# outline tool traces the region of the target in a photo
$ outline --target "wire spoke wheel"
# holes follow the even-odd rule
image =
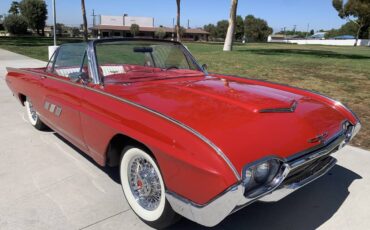
[[[166,199],[165,194],[165,185],[158,165],[154,158],[142,149],[131,146],[127,146],[122,152],[120,167],[120,175],[122,187],[125,196],[128,203],[134,212],[139,218],[152,227],[159,229],[169,226],[179,220],[179,216],[173,210],[171,206]]]
[[[137,157],[132,159],[129,165],[128,169],[128,173],[131,192],[132,192],[136,200],[140,205],[142,207],[147,210],[151,211],[156,209],[159,205],[160,199],[162,194],[161,189],[161,185],[158,176],[152,164],[142,157]]]

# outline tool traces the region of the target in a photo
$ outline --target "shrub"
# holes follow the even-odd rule
[[[155,32],[155,36],[159,38],[160,39],[164,39],[165,35],[166,37],[166,32],[164,28],[163,27],[159,27]]]
[[[24,17],[19,15],[8,15],[4,20],[4,26],[7,31],[11,34],[17,35],[22,34],[26,34],[27,32],[28,23]]]

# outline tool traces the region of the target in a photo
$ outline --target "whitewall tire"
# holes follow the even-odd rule
[[[31,99],[28,97],[27,96],[25,103],[24,101],[25,108],[26,106],[26,111],[28,119],[32,126],[39,130],[43,130],[47,128],[47,126],[43,123],[39,117],[39,116],[36,110],[33,106]]]
[[[120,167],[120,175],[122,187],[125,196],[128,203],[137,216],[149,225],[157,229],[164,228],[174,223],[179,219],[177,214],[172,209],[165,197],[165,185],[159,168],[156,162],[150,155],[140,148],[128,146],[122,152]]]

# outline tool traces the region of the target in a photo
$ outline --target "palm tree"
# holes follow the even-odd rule
[[[8,12],[9,13],[14,15],[18,15],[19,13],[19,3],[16,1],[12,1],[11,6]]]
[[[180,25],[180,9],[181,11],[180,6],[181,0],[176,0],[177,4],[177,22],[176,26],[177,40],[179,42],[181,42]]]
[[[85,1],[83,0],[81,0],[81,5],[83,20],[83,33],[84,39],[87,43],[88,39],[88,35],[87,22],[86,14],[85,5]]]
[[[226,51],[231,51],[232,49],[234,34],[235,30],[235,26],[237,9],[238,0],[231,0],[231,6],[230,13],[229,24],[223,50]]]

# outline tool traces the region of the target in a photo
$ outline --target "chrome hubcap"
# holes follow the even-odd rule
[[[38,117],[36,110],[35,110],[31,101],[31,100],[28,99],[27,102],[28,100],[28,105],[31,116],[34,121],[36,121]]]
[[[136,200],[140,205],[142,207],[147,210],[152,211],[156,209],[159,205],[162,193],[161,190],[161,186],[159,178],[157,173],[155,169],[152,164],[142,157],[136,157],[130,161],[128,169],[128,173],[130,189]]]

